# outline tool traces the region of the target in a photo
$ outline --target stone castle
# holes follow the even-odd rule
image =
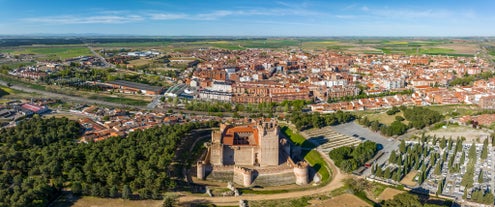
[[[212,132],[211,143],[209,143],[207,152],[197,164],[197,179],[206,179],[207,175],[211,172],[211,177],[225,181],[232,181],[239,185],[246,186],[250,186],[254,183],[262,185],[275,185],[294,184],[303,185],[309,183],[308,164],[304,161],[296,163],[292,162],[290,144],[287,140],[281,139],[280,132],[280,128],[276,120],[270,119],[255,120],[248,124],[236,126],[224,124],[220,124],[220,129]]]

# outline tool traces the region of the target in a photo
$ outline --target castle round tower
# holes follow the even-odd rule
[[[297,185],[305,185],[309,183],[309,174],[308,163],[304,161],[300,161],[295,165],[293,169],[295,176]]]

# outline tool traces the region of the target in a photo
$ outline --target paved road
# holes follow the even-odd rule
[[[89,45],[91,44],[86,44],[86,45],[90,51],[104,63],[106,67],[115,68],[116,66],[106,61],[106,59],[98,53],[94,51],[94,49]]]
[[[383,149],[382,149],[385,153],[379,160],[378,158],[377,164],[383,164],[388,158],[390,154],[389,153],[394,150],[397,150],[400,142],[395,139],[391,138],[384,137],[384,136],[358,124],[354,122],[339,125],[332,127],[335,131],[352,137],[356,133],[359,137],[363,137],[366,139],[382,145]],[[371,170],[367,169],[363,174],[363,176],[371,175]]]

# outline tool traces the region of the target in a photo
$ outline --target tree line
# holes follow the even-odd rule
[[[314,128],[319,128],[327,126],[331,126],[349,122],[355,120],[356,116],[349,112],[337,111],[338,112],[327,114],[313,113],[309,113],[293,112],[289,117],[291,122],[295,125],[298,130],[304,130]]]
[[[77,122],[63,118],[59,119],[55,118],[46,119],[35,118],[21,122],[17,127],[1,130],[0,145],[0,159],[3,164],[0,173],[0,206],[46,206],[59,195],[63,189],[70,189],[74,195],[88,195],[93,196],[132,199],[161,199],[163,192],[171,190],[177,187],[175,179],[175,168],[176,150],[182,140],[191,130],[214,125],[214,122],[202,123],[191,123],[180,125],[165,125],[142,131],[138,130],[129,134],[126,138],[113,137],[96,143],[78,144],[76,138],[81,134],[81,128]]]

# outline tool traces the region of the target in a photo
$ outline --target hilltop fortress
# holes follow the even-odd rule
[[[242,125],[236,125],[221,124],[219,130],[212,131],[211,143],[208,144],[208,149],[197,164],[197,179],[207,179],[218,180],[227,182],[232,181],[237,184],[247,187],[253,185],[268,186],[294,184],[303,185],[309,183],[309,169],[308,164],[304,161],[295,163],[291,156],[301,150],[291,146],[290,142],[283,138],[281,138],[280,129],[276,120],[270,119],[258,119]]]

